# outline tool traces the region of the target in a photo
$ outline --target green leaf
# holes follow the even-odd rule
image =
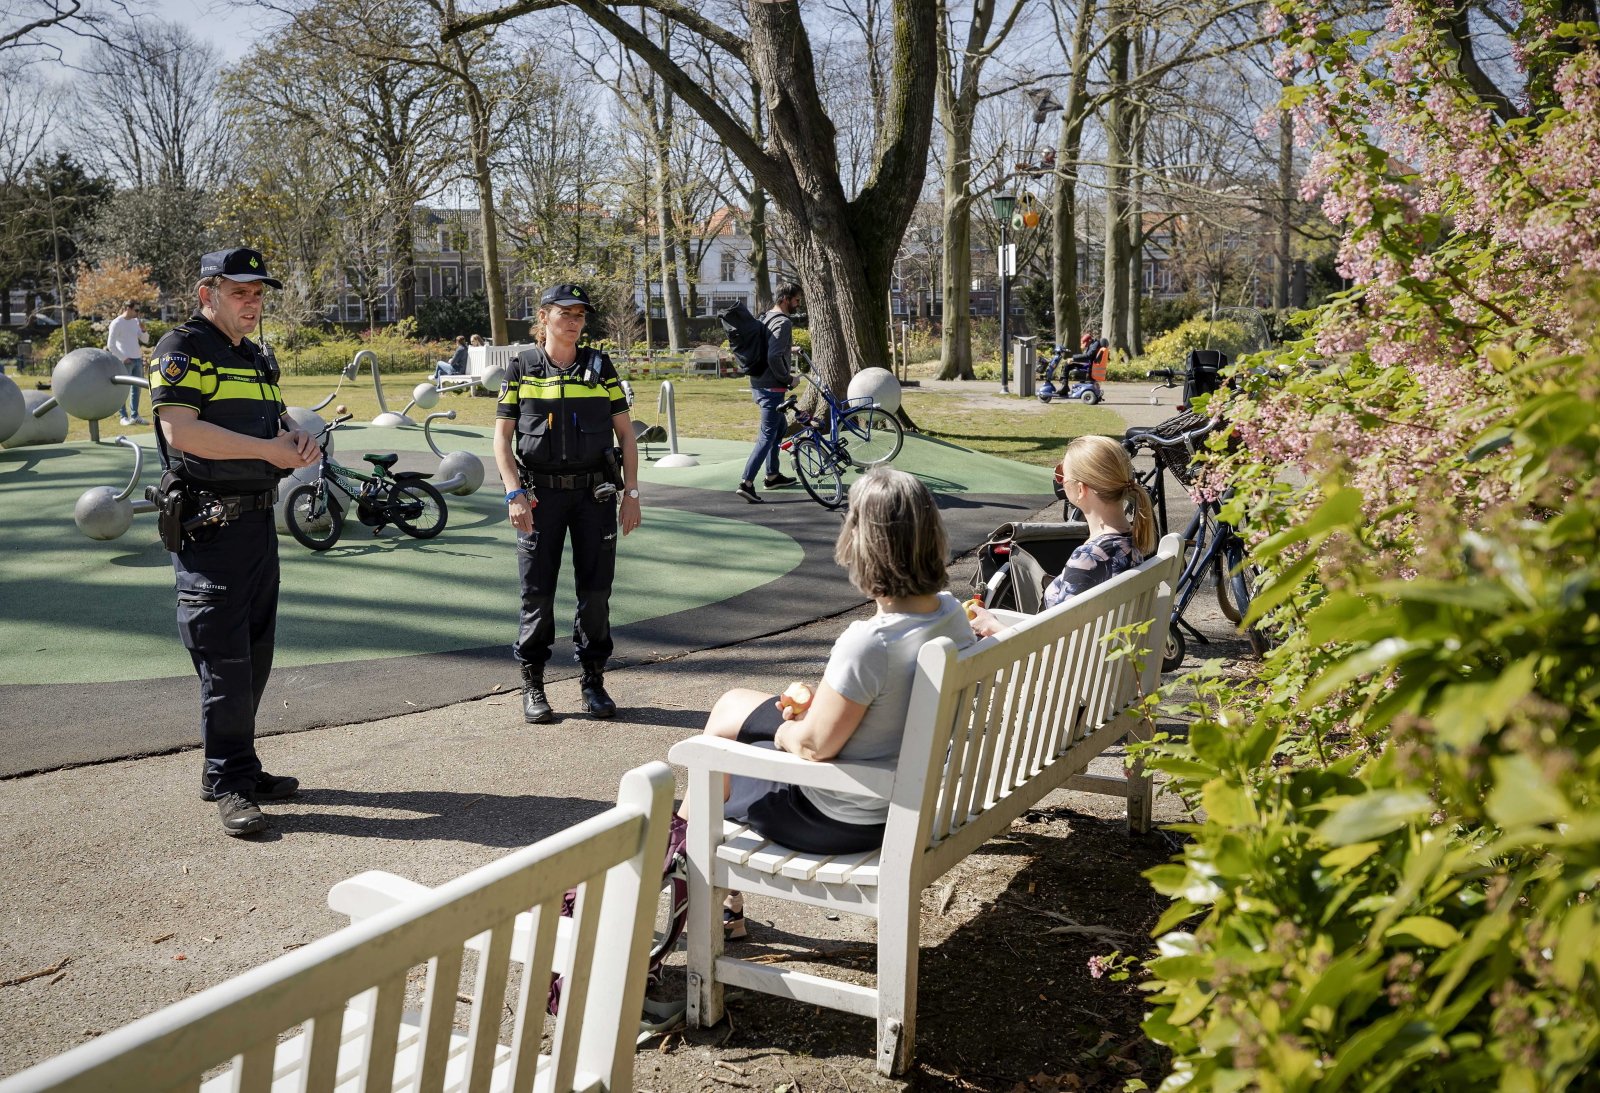
[[[1485,806],[1490,817],[1504,829],[1558,822],[1570,814],[1571,808],[1556,786],[1552,785],[1531,757],[1523,755],[1493,757],[1490,764],[1494,784]]]
[[[1275,557],[1290,545],[1307,540],[1319,540],[1337,528],[1348,526],[1358,520],[1361,513],[1362,491],[1336,486],[1329,492],[1321,505],[1308,517],[1294,526],[1267,538],[1251,552],[1252,560],[1263,562]]]
[[[1325,853],[1320,860],[1320,864],[1333,872],[1333,877],[1338,877],[1368,859],[1380,847],[1381,843],[1374,841],[1366,841],[1343,846]]]
[[[1385,934],[1386,939],[1407,934],[1425,945],[1443,950],[1460,939],[1460,934],[1455,928],[1440,919],[1426,916],[1411,916],[1402,919],[1394,924]]]
[[[1427,794],[1412,789],[1372,792],[1348,799],[1317,828],[1318,835],[1331,845],[1341,846],[1373,839],[1397,830],[1416,818],[1432,811],[1433,803]]]
[[[1314,550],[1309,550],[1286,570],[1274,576],[1269,586],[1253,594],[1243,625],[1248,626],[1258,621],[1268,613],[1295,594],[1306,576],[1317,565],[1318,557]]]
[[[1355,679],[1389,667],[1419,651],[1418,644],[1399,638],[1387,638],[1377,642],[1339,662],[1317,679],[1304,695],[1302,700],[1305,704],[1313,705]]]

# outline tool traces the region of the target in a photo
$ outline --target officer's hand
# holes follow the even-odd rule
[[[641,505],[639,499],[627,496],[625,493],[622,498],[620,510],[620,523],[624,537],[639,527],[642,521]]]
[[[294,440],[297,448],[306,459],[305,466],[317,462],[320,457],[320,450],[314,438],[308,433],[302,430],[294,429],[288,431],[288,435]]]
[[[508,513],[513,527],[520,533],[526,534],[531,532],[533,528],[533,503],[526,493],[515,498],[508,503]]]
[[[269,442],[265,458],[274,465],[282,469],[293,470],[309,465],[315,461],[315,457],[309,457],[302,453],[300,445],[295,440],[296,435],[303,438],[306,434],[283,432]],[[316,446],[312,444],[312,450],[316,453]]]

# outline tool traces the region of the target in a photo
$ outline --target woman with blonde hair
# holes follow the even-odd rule
[[[711,709],[704,733],[793,754],[811,762],[896,760],[900,750],[918,654],[924,643],[942,636],[966,645],[971,639],[963,606],[946,591],[948,548],[943,522],[931,493],[918,478],[893,468],[878,466],[851,487],[849,511],[835,546],[835,557],[857,589],[875,599],[876,614],[850,624],[834,644],[819,685],[791,687],[783,696],[741,687],[724,693]],[[888,800],[735,775],[728,778],[725,817],[746,823],[770,840],[800,852],[832,854],[866,851],[881,846],[888,812]],[[734,892],[724,910],[728,937],[745,937],[742,901]]]
[[[1088,539],[1073,551],[1062,571],[1044,590],[1042,609],[1048,609],[1142,563],[1157,548],[1158,536],[1150,497],[1137,481],[1130,457],[1120,443],[1103,435],[1086,435],[1070,441],[1056,472],[1067,501],[1081,510],[1088,525]],[[971,629],[981,638],[997,632],[1004,627],[989,611],[975,606]]]

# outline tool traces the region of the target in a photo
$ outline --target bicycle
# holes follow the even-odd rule
[[[817,390],[828,407],[826,433],[814,415],[800,409],[795,398],[787,398],[779,409],[792,414],[801,429],[780,445],[792,454],[797,478],[812,498],[827,509],[838,509],[846,503],[848,494],[843,477],[848,470],[862,470],[892,461],[902,450],[904,435],[898,419],[866,398],[839,402],[828,389],[811,378],[809,358],[797,350],[797,372]]]
[[[318,480],[295,487],[285,501],[285,522],[293,538],[313,551],[327,551],[340,539],[345,521],[345,507],[337,498],[335,489],[353,503],[359,522],[372,527],[374,536],[391,523],[418,540],[433,538],[445,528],[449,511],[441,492],[424,480],[429,475],[419,472],[391,472],[399,457],[393,453],[363,455],[374,468],[370,476],[335,462],[329,451],[333,430],[354,416],[346,413],[324,427],[317,437],[322,459]]]

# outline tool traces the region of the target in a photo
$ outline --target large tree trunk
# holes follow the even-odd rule
[[[1111,18],[1116,27],[1108,44],[1108,81],[1111,93],[1106,112],[1105,250],[1103,268],[1104,295],[1102,313],[1101,334],[1114,350],[1127,351],[1126,320],[1129,303],[1126,270],[1130,250],[1128,210],[1128,137],[1132,105],[1126,98],[1130,46],[1126,26],[1126,4],[1112,5]]]
[[[941,332],[941,379],[974,379],[968,294],[971,278],[971,128],[978,100],[977,71],[983,60],[970,48],[972,36],[977,33],[981,44],[980,22],[985,28],[994,8],[991,1],[977,0],[967,44],[959,61],[951,56],[947,30],[948,12],[946,3],[939,4],[937,40],[937,114],[944,142],[944,161],[942,181],[942,235],[944,242],[942,265],[945,286],[944,321]]]
[[[412,219],[412,203],[408,200],[394,210],[393,228],[391,232],[390,253],[391,268],[396,272],[394,277],[397,318],[403,319],[415,316],[416,307],[415,286],[414,229]]]
[[[497,345],[509,345],[505,288],[501,273],[498,244],[498,228],[491,161],[493,138],[490,109],[479,86],[470,76],[471,66],[460,38],[454,44],[458,80],[462,87],[468,113],[472,172],[480,209],[481,252],[484,264],[484,279],[492,342]]]
[[[757,185],[752,191],[750,197],[750,235],[751,241],[750,260],[755,298],[755,311],[757,315],[763,314],[773,306],[768,244],[766,193]]]
[[[1079,347],[1083,323],[1078,296],[1077,175],[1081,153],[1083,126],[1089,111],[1087,84],[1090,46],[1097,0],[1079,0],[1070,61],[1071,78],[1061,119],[1056,156],[1056,182],[1051,206],[1053,252],[1052,287],[1056,344],[1068,346],[1075,350]]]

